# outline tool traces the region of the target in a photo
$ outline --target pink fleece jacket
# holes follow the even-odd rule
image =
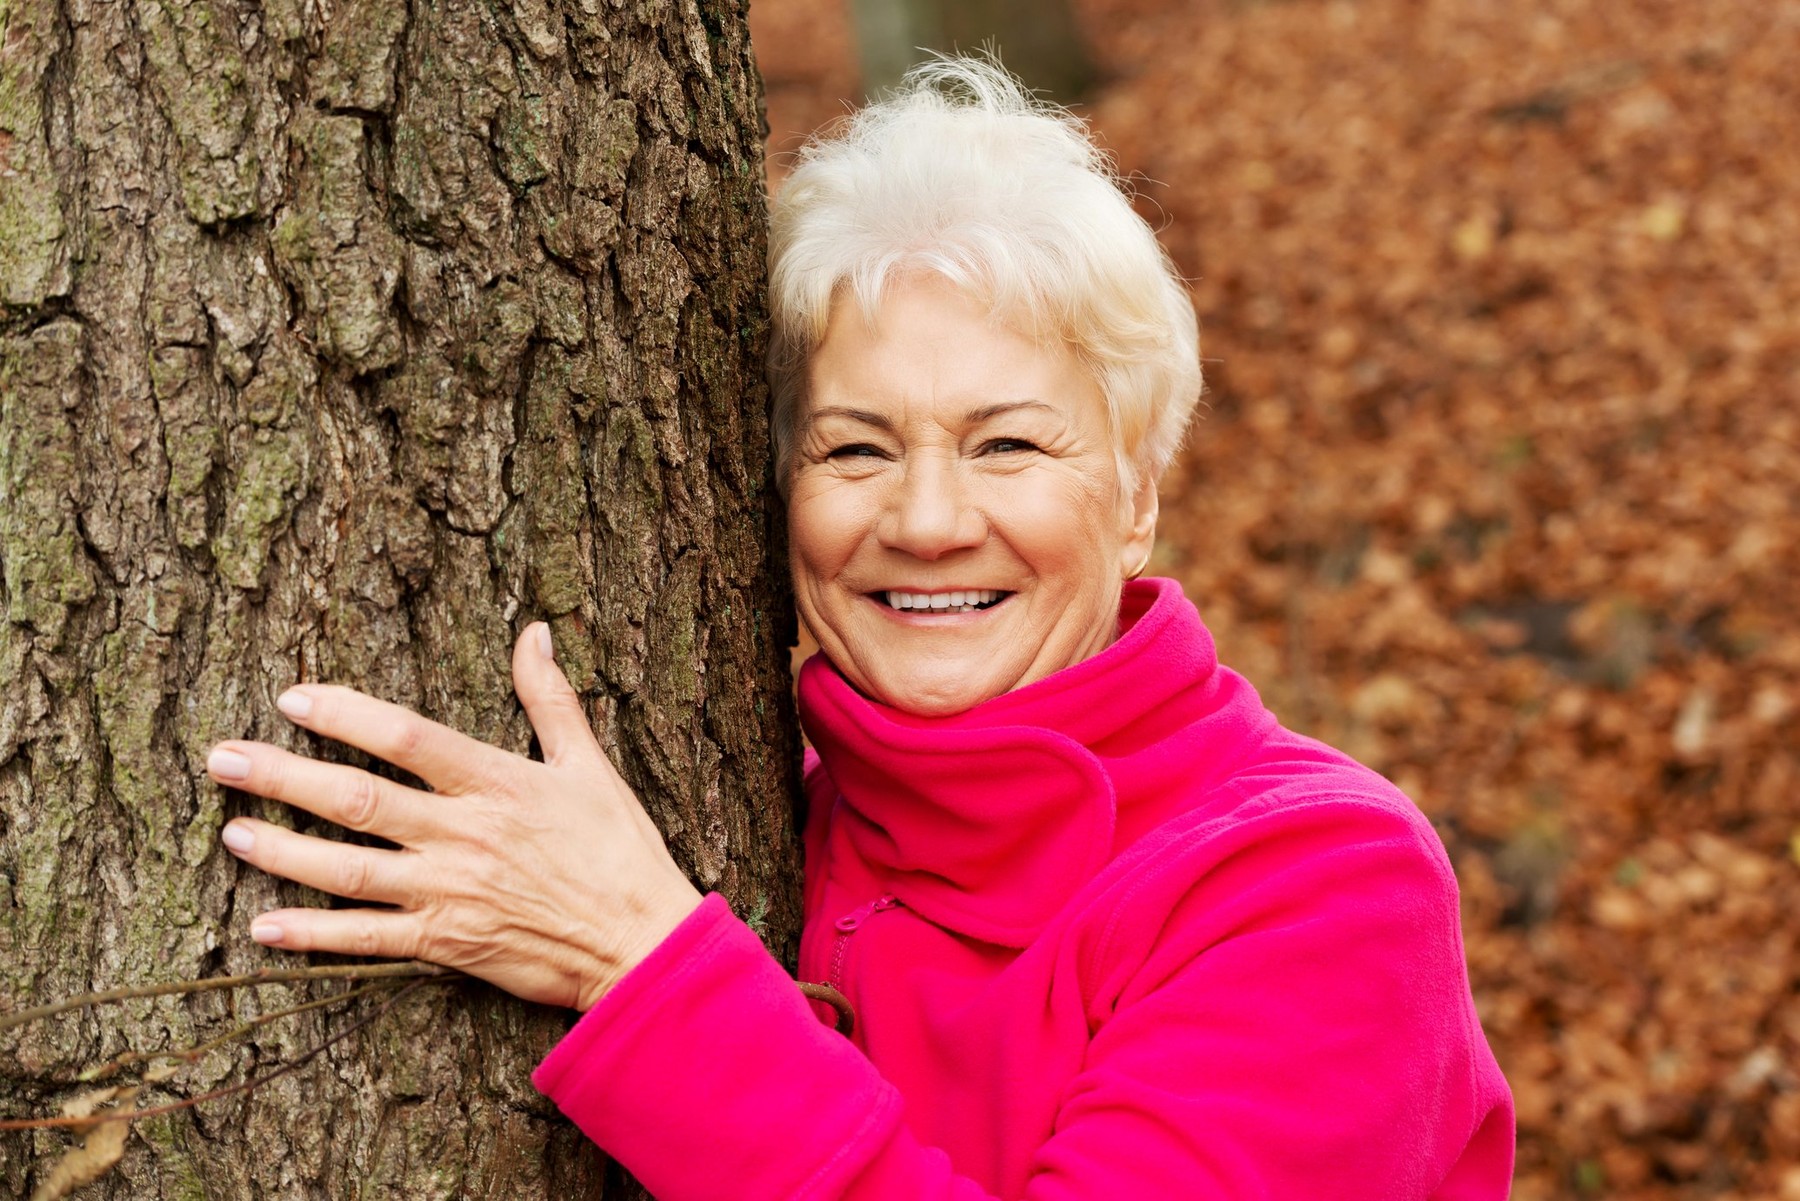
[[[801,715],[820,757],[809,764],[806,892],[800,975],[842,989],[858,1014],[854,1042],[838,1035],[716,894],[577,1024],[533,1077],[567,1114],[664,1201],[844,1198],[858,1201],[1180,1199],[1199,1201],[1497,1201],[1508,1194],[1514,1136],[1510,1094],[1480,1030],[1465,975],[1454,878],[1438,838],[1418,810],[1386,780],[1323,745],[1281,729],[1240,675],[1218,666],[1211,638],[1175,583],[1158,579],[1126,587],[1119,640],[1100,655],[953,718],[917,719],[866,701],[818,657],[800,675]]]

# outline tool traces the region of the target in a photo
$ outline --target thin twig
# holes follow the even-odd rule
[[[254,987],[321,979],[403,979],[463,975],[452,970],[429,964],[410,962],[406,963],[358,964],[287,969],[265,969],[249,974],[123,987],[68,998],[37,1007],[0,1015],[0,1032],[74,1010],[144,998],[190,994],[227,988]]]
[[[855,1017],[853,1008],[847,998],[834,987],[823,983],[799,982],[798,989],[808,999],[821,1002],[831,1007],[836,1012],[836,1031],[849,1038],[855,1030]]]
[[[64,1117],[0,1120],[0,1131],[65,1127],[86,1127],[105,1122],[130,1121],[172,1113],[264,1085],[296,1071],[324,1051],[382,1017],[403,997],[427,981],[415,978],[398,989],[373,1012],[353,1022],[323,1042],[309,1049],[297,1059],[263,1075],[176,1102],[152,1108],[97,1114],[81,1117]]]
[[[101,1067],[84,1073],[72,1083],[93,1083],[107,1080],[121,1071],[138,1063],[153,1063],[160,1060],[172,1061],[185,1065],[194,1063],[211,1051],[233,1041],[241,1039],[256,1029],[280,1019],[356,998],[375,990],[393,987],[392,982],[380,980],[284,1009],[262,1014],[211,1040],[186,1049],[151,1052],[127,1051]]]

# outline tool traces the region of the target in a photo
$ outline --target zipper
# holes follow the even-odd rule
[[[843,969],[850,941],[858,929],[874,914],[902,906],[902,902],[892,894],[883,895],[838,919],[835,924],[836,933],[832,952],[828,982],[837,991],[844,993]]]

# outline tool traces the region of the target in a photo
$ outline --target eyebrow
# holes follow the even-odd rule
[[[1023,399],[983,405],[967,411],[963,419],[970,424],[978,424],[1000,415],[1024,409],[1040,409],[1055,412],[1053,407],[1041,401],[1030,399]]]
[[[807,415],[807,427],[826,417],[842,417],[868,424],[891,433],[895,428],[893,422],[881,414],[845,406],[829,406],[810,411]]]

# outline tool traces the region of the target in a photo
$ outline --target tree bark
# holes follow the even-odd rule
[[[0,1008],[18,1008],[69,993],[294,962],[250,942],[250,918],[276,904],[326,901],[238,866],[216,843],[221,823],[241,811],[291,823],[294,813],[206,783],[202,758],[216,739],[247,736],[337,758],[280,719],[273,698],[300,679],[349,683],[517,751],[531,735],[510,691],[509,646],[524,623],[543,617],[604,741],[698,883],[724,892],[790,962],[799,925],[792,811],[798,750],[784,658],[794,630],[772,497],[764,384],[764,223],[758,93],[741,2],[591,0],[0,0]],[[530,1087],[527,1073],[573,1019],[471,985],[424,988],[293,1076],[202,1108],[137,1124],[121,1165],[83,1196],[115,1198],[558,1198],[636,1195]],[[69,1090],[50,1085],[125,1051],[188,1046],[322,991],[296,986],[127,1004],[0,1034],[0,1114],[42,1113]],[[302,1054],[366,1007],[262,1026],[238,1051],[215,1052],[143,1104],[199,1092]],[[69,1138],[0,1133],[0,1194],[25,1196]]]

